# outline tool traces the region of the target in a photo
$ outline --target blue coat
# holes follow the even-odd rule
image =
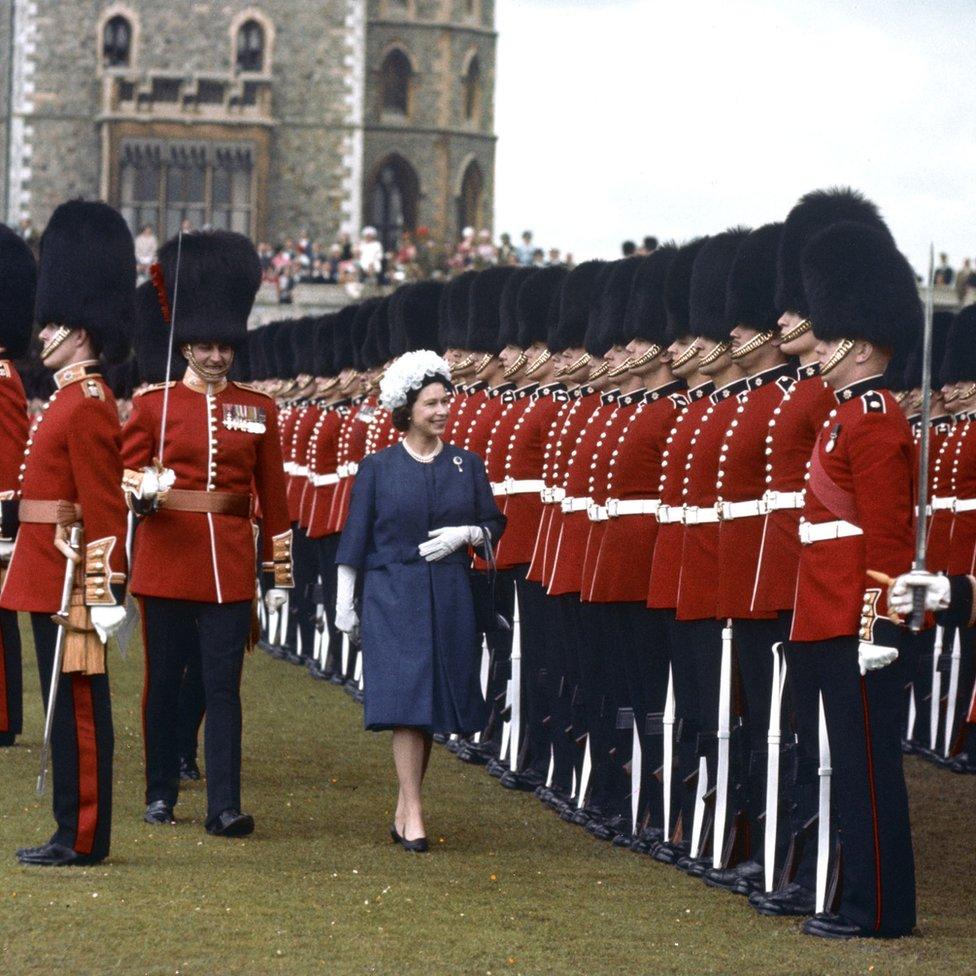
[[[359,569],[363,582],[361,616],[366,729],[377,730],[406,725],[440,733],[470,733],[484,727],[486,708],[479,682],[481,640],[476,628],[469,576],[470,559],[466,547],[437,562],[427,563],[417,551],[431,529],[449,526],[485,525],[496,544],[506,523],[496,506],[481,457],[448,444],[431,464],[414,461],[400,443],[367,457],[361,464],[354,484],[348,518],[335,561]]]

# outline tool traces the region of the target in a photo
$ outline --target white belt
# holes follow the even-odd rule
[[[296,477],[308,477],[309,471],[307,466],[292,463],[291,474]]]
[[[283,465],[285,472],[290,475],[294,475],[297,466],[294,462],[290,461],[286,461]]]
[[[633,499],[621,500],[612,498],[607,500],[606,509],[609,518],[633,514],[646,515],[658,514],[662,506],[659,499]]]
[[[968,512],[971,511],[976,510],[976,499],[963,499],[955,498],[952,508],[954,513]]]
[[[762,500],[765,512],[770,512],[788,509],[800,509],[804,507],[805,491],[783,492],[768,489],[764,494]]]
[[[755,517],[765,514],[764,500],[760,499],[737,502],[719,502],[716,507],[721,520],[728,521],[749,517]]]
[[[799,526],[799,535],[801,544],[806,545],[818,542],[862,535],[864,531],[859,527],[843,520],[820,523],[802,522]]]
[[[588,517],[591,522],[602,522],[608,520],[609,516],[607,506],[603,506],[592,504],[587,509],[587,513]]]
[[[932,496],[930,504],[931,511],[946,510],[953,510],[957,500],[955,497],[942,496],[944,497]]]
[[[540,496],[543,503],[548,504],[553,504],[560,503],[565,497],[565,488],[558,487],[544,487],[540,489]]]
[[[491,484],[494,495],[510,495],[536,493],[542,492],[546,487],[544,482],[540,479],[518,479],[506,478],[502,481]]]
[[[684,510],[682,506],[673,506],[664,504],[660,504],[657,510],[656,515],[659,524],[679,524],[684,522]]]
[[[346,466],[346,476],[350,477],[354,477],[358,473],[359,467],[359,463],[354,461],[349,461]]]
[[[687,506],[684,511],[684,524],[689,525],[710,524],[719,522],[719,514],[715,507]]]
[[[563,497],[560,501],[561,509],[563,513],[570,513],[584,511],[590,507],[593,503],[591,498],[587,496],[581,496],[579,497]]]
[[[309,480],[314,487],[319,487],[336,485],[340,479],[338,473],[316,474],[309,475]]]

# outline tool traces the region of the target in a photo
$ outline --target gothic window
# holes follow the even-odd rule
[[[382,111],[386,113],[405,115],[409,115],[409,93],[412,70],[409,60],[403,52],[398,49],[392,49],[383,61],[381,74]]]
[[[403,230],[415,230],[419,189],[416,171],[401,157],[395,154],[386,158],[376,170],[367,193],[367,219],[377,230],[378,235],[386,251],[397,248]]]
[[[473,160],[467,165],[462,179],[461,190],[458,200],[458,221],[457,228],[459,238],[463,228],[468,227],[481,228],[485,226],[484,199],[484,180],[481,169],[477,162]]]
[[[465,120],[471,122],[477,122],[480,115],[482,88],[480,64],[476,56],[471,59],[463,79],[463,107]]]
[[[242,24],[238,31],[236,60],[238,70],[258,72],[264,69],[265,39],[264,29],[257,21],[252,19]]]
[[[121,15],[117,15],[110,18],[104,26],[102,43],[103,64],[107,67],[126,67],[130,65],[132,37],[132,28],[128,19]]]
[[[196,230],[206,227],[234,230],[249,236],[255,236],[253,188],[253,148],[247,143],[212,144],[204,142],[149,140],[127,140],[122,143],[119,170],[119,190],[117,203],[134,234],[145,224],[151,224],[162,241],[175,235],[184,219]]]

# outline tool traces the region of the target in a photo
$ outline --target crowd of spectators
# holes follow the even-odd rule
[[[958,269],[953,269],[949,261],[948,255],[944,252],[939,254],[939,262],[934,272],[934,278],[936,286],[953,287],[961,305],[966,305],[976,303],[976,272],[971,258],[965,258]]]

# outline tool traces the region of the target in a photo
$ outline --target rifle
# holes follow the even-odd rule
[[[818,773],[820,778],[819,789],[818,832],[817,864],[816,869],[816,910],[818,914],[826,910],[828,890],[828,872],[830,861],[830,817],[831,757],[822,692],[819,699],[819,750],[820,756]]]
[[[57,537],[54,544],[65,557],[66,563],[60,610],[53,618],[58,625],[48,697],[40,762],[40,768],[35,792],[40,796],[44,793],[49,762],[54,715],[59,687],[66,634],[70,613],[72,592],[76,567],[81,561],[80,549],[82,528],[80,524],[75,523],[70,527],[67,541]]]
[[[718,715],[716,793],[712,860],[714,868],[719,869],[723,866],[723,847],[725,840],[729,787],[730,761],[732,641],[732,627],[730,619],[722,630],[722,649],[720,673],[719,711]]]
[[[782,739],[781,718],[782,702],[786,679],[787,665],[783,644],[778,642],[772,646],[773,659],[772,688],[767,744],[766,808],[764,830],[764,863],[766,892],[774,891],[776,846],[777,842],[780,770],[780,748]]]
[[[953,739],[952,735],[957,705],[960,666],[961,662],[961,649],[960,630],[957,626],[954,635],[950,662],[950,675],[945,718],[943,752],[945,758],[949,758]]]

